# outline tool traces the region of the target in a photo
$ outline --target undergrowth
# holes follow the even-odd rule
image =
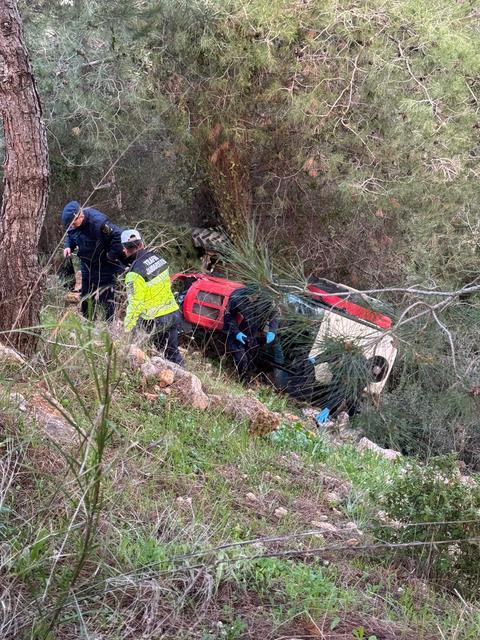
[[[153,399],[143,392],[138,375],[116,359],[114,344],[103,326],[85,327],[69,313],[55,331],[45,329],[45,345],[35,369],[3,369],[1,375],[2,434],[0,488],[1,638],[46,640],[156,638],[211,640],[296,636],[316,637],[312,629],[321,628],[325,638],[334,638],[340,628],[352,638],[373,635],[376,628],[403,629],[406,638],[476,638],[480,627],[476,607],[408,574],[399,556],[367,549],[379,536],[372,528],[371,512],[380,504],[379,494],[392,465],[368,452],[361,454],[352,446],[336,446],[289,416],[271,437],[249,438],[245,424],[235,423],[219,409],[203,412],[182,406],[164,393]],[[12,390],[29,398],[32,392],[45,396],[48,388],[52,401],[71,426],[71,436],[62,442],[50,440],[11,397]],[[361,528],[366,549],[355,551],[339,533],[320,533],[318,523],[326,522],[340,532],[348,522]],[[286,399],[259,387],[258,396],[276,411],[296,412]],[[214,388],[228,391],[231,385],[220,373],[203,371]],[[187,363],[200,372],[201,362],[189,358]]]

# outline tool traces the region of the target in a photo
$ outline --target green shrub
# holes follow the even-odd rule
[[[480,397],[478,393],[480,378],[478,328],[480,318],[477,304],[454,303],[442,316],[442,322],[452,336],[452,346],[446,333],[435,322],[407,324],[400,332],[402,346],[394,369],[390,377],[388,392],[383,393],[380,405],[364,403],[361,415],[356,416],[354,423],[366,436],[381,446],[399,450],[406,455],[411,455],[426,460],[432,457],[446,455],[453,452],[472,469],[480,470],[480,431],[478,417],[480,406]]]
[[[278,429],[269,435],[269,439],[277,446],[282,449],[304,452],[310,454],[313,458],[322,460],[326,458],[327,452],[327,445],[324,439],[320,436],[306,429],[300,421],[294,424],[286,423],[282,423]]]
[[[424,545],[407,547],[402,552],[415,559],[420,573],[446,585],[460,589],[478,588],[480,584],[480,550],[478,542],[480,535],[480,488],[474,482],[467,484],[462,478],[454,456],[434,458],[427,467],[408,461],[401,469],[393,469],[385,484],[385,490],[375,498],[381,509],[376,516],[376,533],[383,541],[391,543],[427,543]]]
[[[343,601],[348,601],[349,595],[348,590],[339,589],[333,580],[332,575],[321,566],[321,561],[316,559],[307,564],[279,558],[260,558],[250,563],[244,567],[242,575],[245,587],[254,589],[262,597],[270,598],[274,603],[281,593],[290,618],[308,611],[313,617],[337,605]]]

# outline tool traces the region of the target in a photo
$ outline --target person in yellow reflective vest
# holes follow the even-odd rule
[[[168,266],[165,260],[153,251],[146,250],[142,239],[138,231],[134,229],[129,229],[122,232],[121,237],[124,252],[131,266],[125,278],[125,283],[127,288],[128,302],[124,324],[125,330],[130,331],[135,328],[143,328],[151,337],[155,346],[159,351],[164,352],[166,358],[182,366],[183,361],[178,348],[178,327],[180,319],[179,308],[171,288]]]

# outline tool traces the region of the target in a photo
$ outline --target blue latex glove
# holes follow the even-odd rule
[[[328,408],[324,408],[320,413],[315,416],[315,421],[319,424],[325,424],[327,421],[330,413]]]
[[[312,365],[315,365],[316,363],[316,357],[314,356],[310,356],[309,355],[308,360]]]
[[[276,335],[274,332],[270,331],[266,333],[266,343],[269,344],[273,342],[276,336]]]
[[[242,332],[238,332],[235,337],[237,341],[244,345],[245,344],[247,339],[247,335]]]

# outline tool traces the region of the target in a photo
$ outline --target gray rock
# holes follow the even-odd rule
[[[202,384],[199,378],[193,374],[185,371],[183,375],[172,384],[170,388],[172,395],[178,398],[184,404],[196,409],[205,410],[210,406],[210,400],[206,393],[202,390]]]
[[[16,392],[12,392],[9,397],[11,403],[16,408],[22,412],[26,412],[28,409],[28,403],[25,397],[21,394]]]
[[[39,427],[50,437],[55,440],[64,442],[73,441],[76,434],[76,430],[66,419],[59,410],[55,408],[55,401],[46,394],[35,393],[29,400],[28,407],[28,412],[34,419]]]
[[[337,527],[331,523],[327,522],[323,522],[317,521],[316,520],[311,522],[311,525],[321,533],[338,533],[339,531]]]
[[[385,449],[379,446],[364,436],[358,443],[358,448],[360,451],[364,451],[368,450],[371,451],[379,456],[389,460],[395,460],[403,455],[399,452],[391,449]]]
[[[233,416],[238,421],[246,420],[248,422],[250,435],[263,435],[274,431],[278,428],[280,421],[280,415],[271,411],[262,403],[257,398],[249,396],[240,396],[227,395],[223,396],[211,396],[212,406],[219,406],[227,413]]]
[[[26,362],[22,355],[16,351],[12,348],[6,346],[0,343],[0,361],[7,364],[18,365],[22,365],[26,363]]]

